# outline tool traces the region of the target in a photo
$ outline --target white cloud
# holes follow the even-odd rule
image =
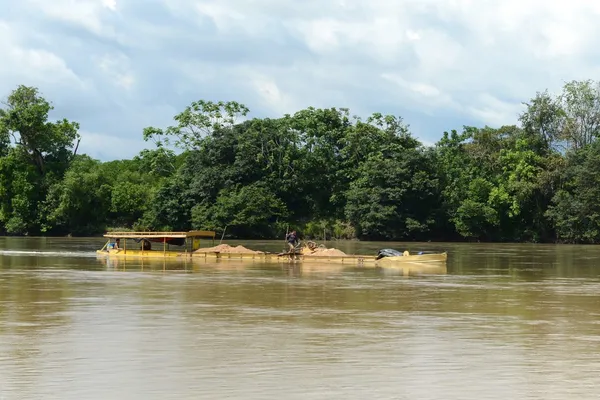
[[[116,0],[103,0],[102,2],[103,6],[111,10],[112,11],[116,11],[117,5],[117,4]]]
[[[87,132],[108,132],[115,137],[103,141],[101,133],[89,134],[87,150],[109,157],[129,157],[147,144],[140,140],[143,127],[159,123],[169,124],[172,116],[196,99],[243,101],[255,116],[276,116],[308,106],[327,107],[349,107],[351,112],[363,115],[378,111],[403,116],[425,142],[437,142],[443,130],[460,129],[462,125],[498,125],[516,123],[522,102],[547,88],[556,92],[565,80],[595,78],[600,74],[600,26],[596,22],[600,13],[599,1],[492,0],[315,0],[296,1],[274,0],[161,0],[150,2],[139,0],[26,0],[19,2],[0,0],[0,9],[7,10],[0,19],[0,50],[4,56],[0,68],[0,88],[5,94],[19,84],[37,85],[70,118],[79,121]],[[120,139],[118,147],[106,144]]]
[[[477,105],[469,106],[467,111],[480,121],[488,125],[498,127],[504,125],[514,124],[516,117],[521,110],[521,105],[502,101],[491,95],[487,94],[480,94],[477,98]]]
[[[85,85],[82,81],[68,66],[64,59],[52,52],[44,49],[21,45],[19,33],[7,23],[0,21],[0,52],[2,56],[2,62],[0,62],[0,88],[2,96],[6,94],[20,84],[72,86],[72,88],[81,90]]]
[[[119,159],[130,158],[148,146],[146,143],[136,138],[129,138],[117,135],[96,133],[83,130],[80,132],[81,140],[78,150],[78,154],[86,154],[93,158],[104,160],[107,159]]]
[[[116,86],[126,89],[130,89],[135,82],[135,78],[129,67],[130,61],[128,57],[120,53],[115,54],[105,54],[98,59],[98,66]]]
[[[50,1],[42,0],[25,0],[30,8],[30,12],[42,13],[49,18],[70,23],[76,25],[81,26],[97,35],[108,37],[116,37],[116,33],[113,27],[102,23],[103,13],[108,12],[116,11],[116,0],[79,0],[75,1],[69,0],[54,0]],[[1,0],[7,3],[11,0]]]
[[[433,112],[441,107],[456,109],[460,108],[458,104],[455,103],[450,95],[442,91],[437,87],[429,83],[414,81],[410,81],[396,74],[390,73],[384,73],[380,76],[384,79],[394,83],[400,88],[408,90],[407,96],[413,101],[413,108],[420,109],[429,112]]]
[[[211,18],[220,30],[227,30],[234,26],[246,26],[247,18],[241,13],[236,11],[235,8],[230,8],[222,3],[204,1],[196,3],[196,10],[201,14]]]
[[[285,113],[293,110],[285,110],[286,105],[284,96],[275,82],[266,77],[257,77],[252,80],[253,85],[258,92],[261,97],[268,108],[272,109],[276,109],[280,108],[280,113]]]
[[[415,30],[408,29],[406,32],[406,36],[408,40],[413,41],[418,40],[422,37],[421,36],[418,31],[413,31]]]

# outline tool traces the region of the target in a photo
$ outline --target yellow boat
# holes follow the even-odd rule
[[[316,247],[313,241],[291,252],[281,253],[274,253],[255,251],[243,248],[243,252],[230,251],[230,245],[221,245],[211,248],[201,248],[201,239],[211,239],[214,247],[215,231],[190,231],[188,232],[110,232],[103,235],[109,239],[102,249],[98,250],[97,254],[109,257],[140,258],[189,258],[193,260],[243,260],[261,262],[296,262],[329,264],[333,263],[361,267],[407,268],[415,266],[420,269],[429,266],[435,270],[445,269],[447,258],[447,252],[437,253],[411,254],[407,251],[402,253],[388,249],[391,253],[384,256],[327,254],[327,249],[322,246]],[[180,248],[172,251],[172,246]],[[158,244],[152,249],[152,243]]]
[[[104,237],[109,239],[105,244],[102,249],[96,251],[100,254],[113,257],[129,257],[133,258],[138,257],[148,258],[183,257],[190,257],[194,251],[200,248],[202,238],[211,238],[213,246],[216,234],[214,231],[197,231],[179,232],[110,232],[103,234]],[[152,249],[152,243],[157,243],[156,247]],[[172,250],[173,246],[179,249]]]

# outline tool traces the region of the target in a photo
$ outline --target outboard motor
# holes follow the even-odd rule
[[[399,251],[392,249],[380,249],[378,252],[376,260],[378,260],[385,257],[402,256],[403,256],[403,253]]]

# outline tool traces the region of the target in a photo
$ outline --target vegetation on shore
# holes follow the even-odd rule
[[[236,102],[194,102],[174,118],[175,125],[164,128],[147,127],[143,132],[144,139],[155,144],[132,159],[101,162],[77,152],[80,139],[78,123],[66,120],[50,121],[48,115],[53,106],[33,87],[19,86],[9,96],[0,112],[0,235],[94,235],[112,227],[140,230],[173,230],[210,229],[240,238],[280,238],[288,228],[296,228],[304,237],[382,240],[455,240],[600,243],[600,86],[592,81],[567,82],[557,97],[541,91],[526,103],[517,125],[497,127],[465,127],[460,131],[445,132],[435,147],[422,146],[400,117],[376,113],[364,120],[342,108],[320,109],[310,108],[277,118],[248,118],[249,108]]]

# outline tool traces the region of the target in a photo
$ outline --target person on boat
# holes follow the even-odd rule
[[[293,230],[293,231],[287,234],[286,239],[287,242],[289,247],[289,251],[293,251],[296,246],[298,242],[298,238],[295,230]]]
[[[110,243],[107,245],[107,249],[112,249],[119,250],[120,248],[120,239],[116,239],[116,242],[114,243]]]

